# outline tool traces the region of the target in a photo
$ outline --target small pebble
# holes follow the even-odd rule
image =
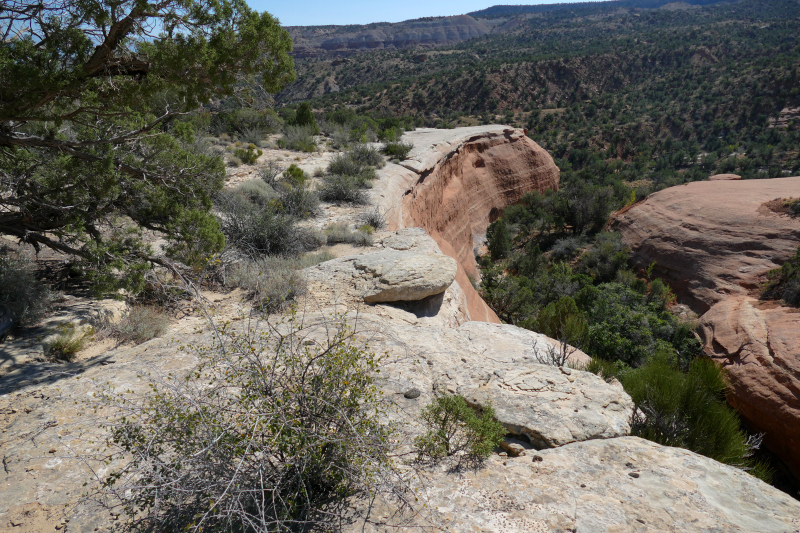
[[[53,448],[49,450],[49,453],[56,453],[57,450],[54,448]]]
[[[635,472],[632,472],[628,474],[628,475],[633,478],[638,478],[639,476],[639,474]]]
[[[413,388],[408,390],[404,393],[404,397],[408,399],[414,399],[418,398],[421,394],[420,390],[416,388]]]
[[[532,458],[532,461],[535,462],[541,462],[543,461],[543,457],[538,455],[534,455]]]

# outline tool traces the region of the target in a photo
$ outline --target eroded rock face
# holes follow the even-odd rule
[[[354,52],[360,50],[369,50],[391,48],[400,48],[421,44],[451,44],[488,34],[493,26],[485,20],[475,19],[467,15],[413,20],[397,23],[372,24],[353,31],[342,32],[337,26],[288,27],[295,46],[294,55],[301,57],[310,57],[325,52]]]
[[[800,197],[800,177],[761,180],[697,182],[664,190],[616,215],[610,227],[622,233],[624,242],[632,248],[636,263],[643,268],[655,260],[657,274],[665,278],[683,301],[700,315],[706,353],[728,369],[732,385],[729,401],[750,423],[754,431],[765,432],[765,443],[784,460],[796,476],[800,477],[800,310],[757,302],[758,293],[767,273],[794,255],[800,243],[800,220],[774,212],[766,205],[774,199]]]
[[[713,307],[700,318],[706,352],[730,371],[732,386],[729,401],[743,416],[754,431],[765,432],[764,443],[785,461],[796,477],[800,477],[800,309],[785,307],[772,303],[766,303],[747,296],[727,298]]]
[[[374,508],[375,516],[390,518],[389,524],[398,523],[407,530],[438,531],[443,527],[455,533],[489,532],[504,533],[561,532],[591,533],[604,532],[671,532],[792,533],[800,529],[800,502],[742,471],[683,449],[662,446],[636,437],[624,437],[605,440],[589,440],[514,458],[491,456],[485,469],[449,471],[450,464],[422,472],[418,484],[428,496],[428,508],[418,515],[404,519],[389,514],[390,507],[381,501]],[[362,530],[373,533],[391,531],[391,527],[369,524]],[[362,531],[361,524],[347,531]]]
[[[388,218],[392,228],[421,226],[435,239],[444,253],[456,259],[459,264],[457,279],[467,297],[470,319],[498,323],[498,319],[472,288],[469,276],[478,277],[473,250],[475,237],[484,234],[490,222],[499,217],[505,207],[518,201],[527,192],[558,188],[559,171],[549,154],[526,136],[523,131],[505,126],[482,126],[449,130],[420,129],[405,134],[402,140],[415,145],[408,159],[397,165],[389,165],[381,171],[382,182],[373,193],[373,199],[389,213]],[[394,198],[402,198],[402,204],[398,206]]]
[[[612,218],[611,229],[621,232],[623,240],[633,250],[635,263],[643,269],[655,261],[655,273],[668,281],[683,303],[689,304],[697,313],[703,313],[716,303],[733,294],[744,295],[759,288],[767,272],[780,266],[795,253],[800,243],[800,220],[771,212],[764,204],[776,199],[800,196],[800,177],[757,180],[695,182],[665,189],[622,211]]]

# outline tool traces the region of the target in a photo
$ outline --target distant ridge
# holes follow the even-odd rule
[[[466,13],[474,18],[490,18],[531,13],[539,13],[564,10],[579,9],[595,7],[599,8],[616,7],[651,9],[680,1],[687,4],[701,6],[722,3],[727,0],[609,0],[609,1],[530,5],[497,5],[482,10]]]

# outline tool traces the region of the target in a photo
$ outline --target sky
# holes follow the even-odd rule
[[[428,0],[360,0],[351,1],[333,0],[247,0],[250,6],[259,11],[267,11],[278,18],[283,26],[291,26],[365,24],[376,22],[397,22],[424,17],[458,15],[487,8],[494,5],[507,4],[533,5],[540,4],[566,3],[566,0],[535,0],[531,1],[509,0],[449,0],[436,2]],[[569,0],[573,2],[582,0]]]

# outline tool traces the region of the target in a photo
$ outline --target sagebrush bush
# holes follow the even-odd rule
[[[584,271],[598,281],[613,281],[618,271],[626,266],[628,260],[629,250],[622,242],[620,234],[611,232],[605,232],[599,234],[594,244],[581,258],[581,266]]]
[[[298,227],[293,217],[273,210],[255,205],[237,193],[224,191],[216,198],[216,206],[220,213],[220,222],[222,231],[226,238],[227,244],[234,247],[253,258],[270,255],[293,255],[312,249],[315,245],[313,237],[309,232]]]
[[[129,528],[140,531],[249,531],[259,533],[286,531],[333,531],[345,521],[368,518],[368,510],[360,514],[351,506],[353,498],[382,496],[405,501],[406,484],[390,458],[392,432],[382,421],[381,396],[375,381],[380,359],[354,340],[352,330],[342,317],[330,323],[300,326],[302,319],[293,315],[242,332],[220,327],[212,345],[193,350],[200,363],[185,379],[151,378],[151,392],[142,398],[121,394],[109,387],[100,396],[100,406],[117,410],[109,422],[111,454],[126,458],[125,465],[106,476],[101,490],[108,507],[117,506],[127,515]]]
[[[551,258],[556,261],[571,261],[585,245],[585,239],[579,236],[576,237],[567,237],[556,240],[550,251]]]
[[[273,188],[268,185],[264,180],[249,180],[238,185],[235,190],[237,192],[245,197],[253,203],[261,206],[265,206],[272,200],[278,197],[278,195]]]
[[[437,396],[422,410],[421,419],[427,430],[425,434],[414,439],[414,444],[420,460],[435,460],[443,457],[462,454],[470,461],[481,461],[488,457],[499,444],[508,431],[494,418],[495,413],[491,405],[484,406],[480,415],[473,408],[469,406],[464,398],[456,395],[443,394]]]
[[[361,221],[365,224],[370,226],[376,230],[383,230],[386,226],[386,220],[384,212],[377,206],[375,208],[365,211],[361,216]]]
[[[282,212],[297,218],[310,218],[319,214],[320,209],[319,205],[320,201],[319,194],[315,191],[308,189],[305,185],[293,186],[288,183],[282,182],[277,185],[277,190],[281,206]]]
[[[255,302],[255,306],[264,312],[271,313],[283,310],[299,297],[306,293],[306,279],[300,269],[304,267],[300,259],[276,256],[262,258],[251,261],[243,261],[234,265],[225,275],[225,284],[229,287],[239,287],[249,291],[250,298]]]
[[[315,128],[311,126],[290,126],[284,127],[284,137],[278,140],[278,144],[283,148],[297,151],[308,152],[314,152],[317,148],[313,137],[315,133]]]
[[[365,165],[363,165],[357,161],[351,158],[346,154],[338,154],[333,157],[329,163],[327,171],[329,174],[347,176],[356,176],[363,170]]]
[[[162,335],[166,332],[169,326],[169,317],[160,308],[152,306],[134,305],[130,309],[124,318],[119,322],[111,326],[110,331],[115,337],[124,342],[131,342],[136,344],[140,344]]]
[[[347,203],[359,205],[368,203],[366,195],[362,189],[359,178],[356,176],[330,174],[323,177],[321,185],[319,189],[319,196],[324,201],[334,203]]]
[[[34,264],[31,260],[23,256],[12,256],[7,247],[0,246],[0,314],[5,310],[12,318],[17,325],[28,326],[33,324],[43,317],[48,310],[53,300],[53,296],[50,290],[36,279]]]
[[[368,246],[372,245],[372,231],[366,231],[363,227],[356,231],[351,231],[348,224],[344,223],[334,223],[325,228],[328,243],[347,243],[354,244],[358,246]]]
[[[366,168],[368,166],[378,168],[385,166],[385,160],[377,148],[367,144],[355,144],[345,155]]]
[[[413,144],[396,141],[389,141],[384,145],[383,151],[386,155],[402,160],[406,159],[413,148]]]

